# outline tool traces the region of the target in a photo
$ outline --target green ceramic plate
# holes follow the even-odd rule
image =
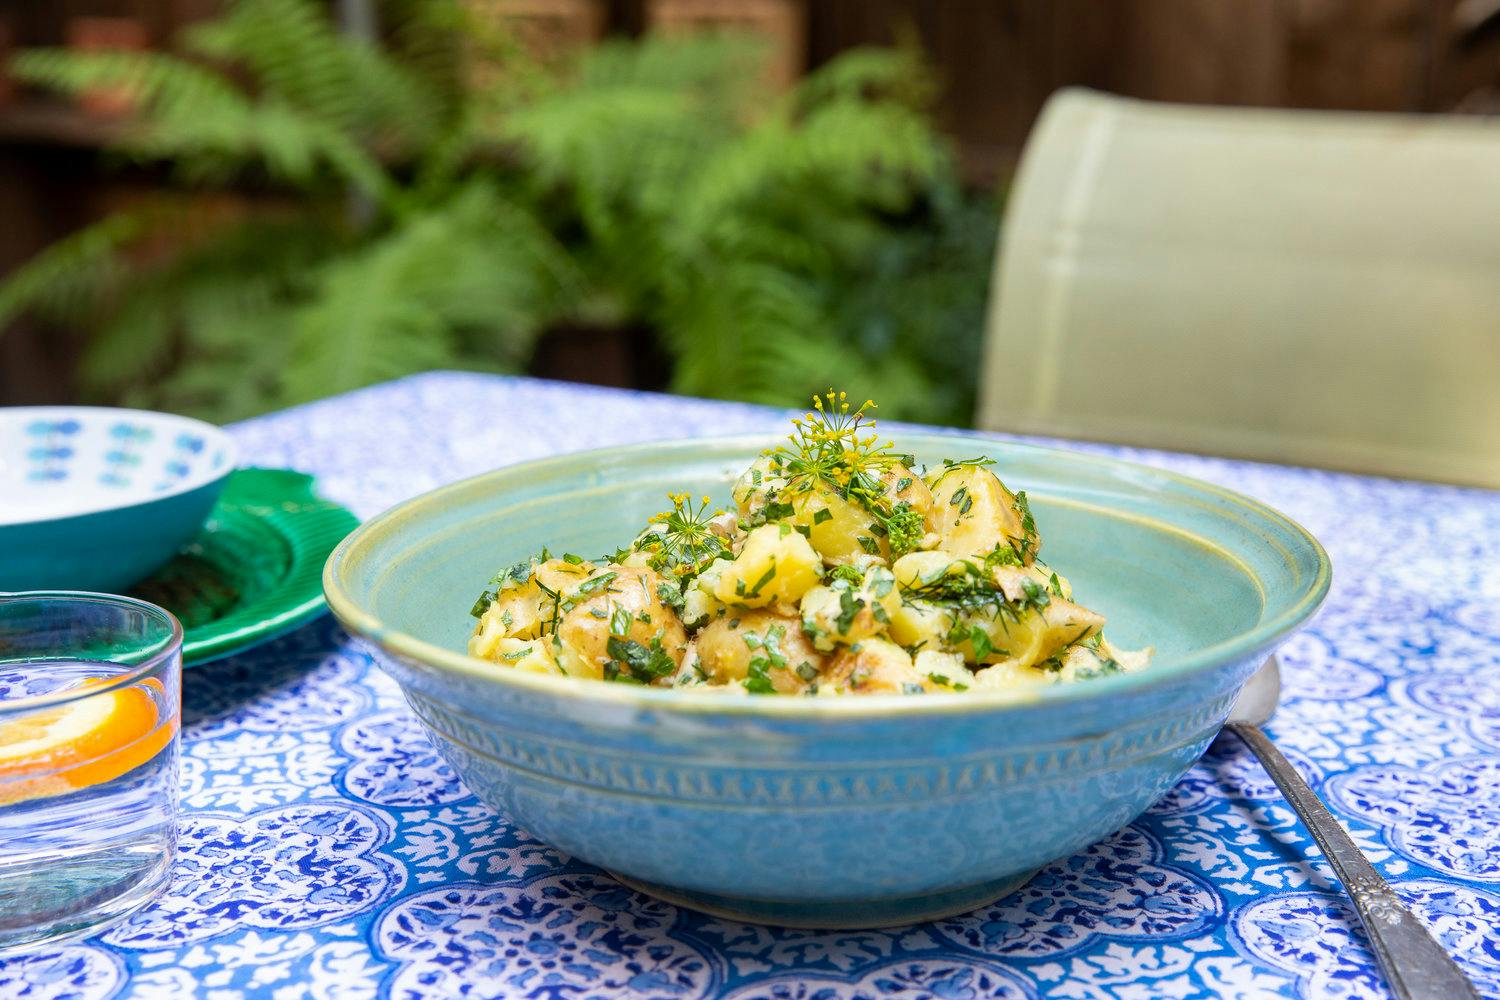
[[[191,666],[224,657],[275,637],[322,614],[326,609],[321,587],[321,570],[330,552],[360,522],[349,510],[315,496],[311,476],[285,470],[251,468],[234,472],[199,535],[156,574],[132,588],[131,594],[171,610],[184,625],[184,665]]]

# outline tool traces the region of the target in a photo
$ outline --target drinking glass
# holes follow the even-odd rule
[[[125,597],[73,592],[0,593],[0,954],[92,933],[150,901],[170,880],[176,835],[182,629],[174,616],[157,606]]]

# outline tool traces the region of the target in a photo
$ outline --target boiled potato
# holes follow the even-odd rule
[[[829,563],[848,563],[863,555],[871,553],[883,555],[888,551],[884,539],[878,536],[877,518],[861,506],[840,496],[832,487],[819,483],[808,491],[791,494],[786,498],[793,510],[792,523],[806,528],[812,547]]]
[[[620,560],[619,565],[629,568],[650,568],[651,553],[646,551],[634,550]]]
[[[891,614],[891,622],[888,630],[891,639],[906,647],[930,648],[941,651],[951,651],[948,642],[948,636],[954,624],[953,612],[936,603],[917,599],[903,598],[898,606]]]
[[[714,620],[696,636],[696,649],[703,674],[714,684],[740,684],[753,693],[800,693],[818,680],[824,661],[823,656],[802,632],[797,618],[763,610],[747,610]]]
[[[989,690],[1007,691],[1023,697],[1039,689],[1056,683],[1056,678],[1047,672],[1032,666],[1024,666],[1015,661],[1007,661],[978,669],[974,675],[973,688]]]
[[[688,629],[700,628],[713,618],[720,617],[725,613],[726,605],[714,595],[725,571],[732,566],[732,559],[720,558],[710,563],[693,581],[684,594],[684,606],[681,618]]]
[[[1036,599],[1038,595],[1058,596],[1071,600],[1071,590],[1066,588],[1064,579],[1057,577],[1062,594],[1055,594],[1051,582],[1051,572],[1034,564],[1026,567],[1008,566],[994,566],[990,572],[990,578],[1009,600],[1016,603],[1024,603]]]
[[[763,456],[756,459],[737,480],[732,489],[732,496],[741,515],[748,518],[753,516],[787,486],[787,481],[776,472],[771,459]]]
[[[828,584],[814,587],[803,596],[800,607],[803,632],[810,636],[815,647],[824,651],[831,651],[836,644],[851,644],[884,632],[888,628],[892,616],[900,607],[900,597],[892,571],[880,566],[870,566],[858,583],[838,576]]]
[[[467,644],[468,654],[483,659],[494,659],[500,643],[515,637],[514,632],[522,633],[521,638],[536,638],[540,631],[540,622],[533,603],[528,605],[532,610],[531,620],[517,622],[515,611],[511,611],[509,619],[505,617],[504,610],[497,612],[494,602],[481,618]]]
[[[887,500],[893,507],[900,502],[905,502],[914,510],[925,517],[932,512],[934,498],[928,484],[912,470],[898,462],[888,467],[881,475],[881,481]]]
[[[677,670],[668,680],[669,687],[694,687],[703,686],[707,681],[707,675],[702,666],[697,650],[697,639],[690,639],[686,645],[682,659]]]
[[[950,552],[942,549],[909,553],[896,560],[891,568],[897,583],[904,591],[915,589],[938,582],[944,575],[963,576],[967,571],[960,559]]]
[[[881,477],[887,500],[894,511],[903,502],[922,517],[925,530],[916,547],[920,549],[934,548],[940,543],[940,536],[937,532],[936,512],[933,495],[928,485],[921,477],[904,465],[897,463],[889,468]]]
[[[962,691],[974,685],[974,676],[961,654],[924,649],[919,651],[914,658],[914,667],[917,673],[924,678],[932,690]]]
[[[1040,608],[1030,607],[1020,613],[1017,620],[1004,615],[986,619],[982,616],[965,617],[965,624],[983,629],[994,647],[989,656],[979,658],[970,657],[971,662],[1013,662],[1023,666],[1030,666],[1049,659],[1067,647],[1090,637],[1101,629],[1105,621],[1103,616],[1066,600],[1053,596],[1047,605]]]
[[[561,674],[551,643],[545,639],[530,639],[502,638],[497,641],[490,655],[485,658],[521,671],[548,674]]]
[[[724,604],[746,607],[764,607],[774,604],[795,604],[806,591],[818,583],[821,577],[822,561],[807,539],[787,525],[767,524],[750,531],[739,554],[728,566],[721,569],[713,595]]]
[[[726,606],[709,591],[693,586],[684,596],[684,604],[681,616],[685,626],[690,629],[700,628],[714,618],[723,616],[726,612]]]
[[[685,630],[677,615],[659,596],[660,577],[650,569],[608,565],[573,589],[573,595],[557,629],[554,651],[562,670],[570,675],[600,678],[610,672],[648,682],[661,679],[679,668],[686,644]],[[610,638],[631,644],[626,649],[643,662],[623,661],[610,652]],[[642,676],[643,665],[660,674]],[[648,655],[658,652],[668,659]]]
[[[491,658],[498,641],[503,638],[533,639],[542,635],[545,625],[554,615],[554,598],[543,590],[543,586],[564,598],[596,570],[593,564],[585,561],[574,563],[561,559],[550,559],[532,567],[530,575],[522,582],[508,576],[482,616],[469,643],[469,653],[484,658]]]
[[[934,685],[917,671],[912,658],[901,646],[883,639],[869,639],[847,648],[841,649],[828,663],[827,682],[856,693],[919,693]]]
[[[1040,544],[1033,531],[1029,536],[1023,527],[1022,514],[1015,497],[991,471],[984,467],[960,465],[937,470],[928,477],[933,496],[934,527],[941,539],[941,547],[959,557],[980,559],[1000,544],[1012,544],[1028,564],[1033,560]]]

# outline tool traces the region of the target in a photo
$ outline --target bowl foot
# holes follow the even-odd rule
[[[628,887],[679,906],[742,922],[812,929],[863,929],[898,926],[939,919],[969,911],[1007,896],[1027,883],[1036,873],[1032,871],[1002,879],[945,891],[873,901],[836,901],[816,902],[735,897],[666,887],[611,872],[612,877]]]

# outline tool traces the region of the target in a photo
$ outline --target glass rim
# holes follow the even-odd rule
[[[180,652],[184,637],[183,627],[174,614],[150,602],[127,596],[87,591],[43,590],[37,591],[0,592],[0,605],[19,602],[37,602],[51,600],[110,605],[135,609],[162,620],[170,630],[169,639],[159,652],[111,679],[109,683],[84,689],[71,689],[20,699],[0,700],[0,717],[61,705],[121,689],[132,685]]]

